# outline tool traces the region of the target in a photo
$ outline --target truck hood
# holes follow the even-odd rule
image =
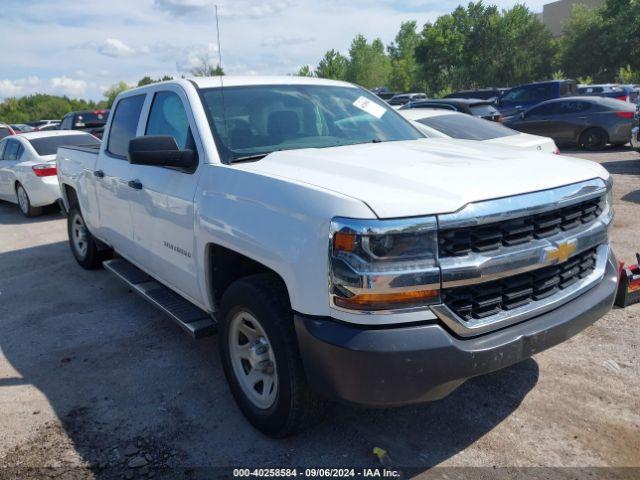
[[[375,143],[317,149],[303,149],[275,152],[256,162],[236,165],[241,168],[260,174],[288,179],[326,189],[361,200],[380,218],[394,218],[454,212],[471,202],[497,198],[553,188],[598,177],[608,179],[609,173],[598,164],[589,161],[533,151],[520,150],[481,142],[450,139],[425,139],[410,141]]]

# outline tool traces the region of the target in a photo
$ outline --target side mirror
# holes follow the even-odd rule
[[[128,158],[130,164],[157,166],[167,167],[190,168],[194,167],[196,162],[196,158],[192,149],[180,150],[173,136],[159,136],[144,136],[131,139],[129,143]]]

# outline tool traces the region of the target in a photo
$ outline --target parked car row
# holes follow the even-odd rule
[[[81,130],[92,134],[98,138],[101,138],[104,127],[108,118],[109,113],[109,109],[96,109],[92,110],[87,110],[70,112],[64,116],[62,120],[44,120],[30,121],[25,123],[11,124],[7,124],[0,122],[0,139],[8,135],[12,135],[38,131],[61,130]]]
[[[78,146],[94,146],[100,144],[100,140],[88,133],[69,130],[56,130],[58,131],[29,132],[18,135],[8,136],[0,141],[0,200],[16,203],[24,215],[28,217],[36,216],[42,213],[43,207],[56,203],[60,196],[60,191],[57,178],[56,157],[57,148],[63,145]]]
[[[420,99],[403,97],[404,104],[398,107],[402,111],[413,109],[437,109],[461,112],[484,119],[502,122],[512,129],[527,133],[551,138],[559,146],[577,147],[592,150],[602,149],[608,145],[619,146],[631,141],[634,146],[638,143],[637,132],[634,128],[634,116],[639,89],[632,85],[581,85],[577,88],[575,80],[553,80],[521,85],[504,92],[496,88],[456,92],[440,99]],[[493,130],[485,126],[488,135],[493,135]],[[481,98],[472,98],[476,94]]]

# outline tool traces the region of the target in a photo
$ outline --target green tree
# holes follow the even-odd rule
[[[106,99],[106,107],[110,108],[114,101],[117,96],[121,93],[132,88],[125,82],[120,80],[120,82],[111,86],[106,90],[104,91],[104,95]]]
[[[632,71],[632,70],[629,64],[624,67],[620,67],[616,76],[616,80],[620,83],[625,84],[633,84],[640,83],[640,71]]]
[[[215,65],[208,54],[200,56],[197,63],[190,71],[193,76],[198,77],[221,76],[225,74],[223,69],[219,63]]]
[[[620,73],[620,69],[629,66],[630,71],[640,71],[640,6],[640,0],[605,0],[603,6],[595,9],[579,5],[573,8],[571,16],[564,26],[563,30],[564,34],[560,41],[560,64],[567,74],[573,77],[582,76],[591,76],[595,82],[606,82],[615,80]]]
[[[357,35],[352,42],[349,52],[350,58],[347,70],[347,80],[368,88],[372,88],[386,85],[390,72],[390,62],[389,58],[385,53],[385,49],[384,45],[380,39],[376,39],[369,44],[364,35]]]
[[[560,50],[559,55],[561,68],[571,77],[590,76],[597,82],[606,81],[614,75],[614,71],[607,46],[600,47],[599,43],[603,38],[603,27],[601,17],[597,9],[589,8],[583,5],[576,5],[563,28],[564,35],[560,41]]]
[[[154,79],[149,76],[145,76],[138,81],[137,85],[138,87],[148,85],[155,83],[171,80],[173,80],[173,77],[168,75],[164,75],[160,78],[156,79]]]
[[[315,71],[315,75],[318,77],[339,80],[347,80],[347,71],[349,62],[347,58],[335,50],[332,49],[326,52]]]
[[[417,31],[417,25],[415,21],[408,21],[401,24],[400,29],[393,42],[387,48],[390,59],[390,74],[388,83],[388,87],[392,90],[405,92],[419,90],[424,87],[420,84],[417,75],[417,64],[415,55],[415,51],[420,41],[420,37]]]
[[[156,82],[155,80],[148,76],[145,76],[139,80],[137,84],[138,87],[152,84]]]
[[[101,105],[94,103],[96,102],[75,99],[71,99],[65,96],[57,96],[42,94],[36,94],[17,98],[6,98],[0,105],[0,121],[11,123],[22,123],[33,120],[46,119],[60,119],[67,113],[77,110],[93,109]]]
[[[430,94],[448,87],[455,89],[488,86],[503,86],[544,79],[551,75],[553,65],[551,61],[555,54],[555,46],[550,32],[539,21],[535,15],[523,5],[517,5],[511,9],[500,11],[494,6],[486,6],[481,2],[471,3],[466,7],[458,7],[450,14],[439,17],[435,22],[425,24],[416,51],[419,75],[426,84]]]
[[[301,67],[300,68],[296,74],[297,76],[306,77],[314,77],[313,72],[310,66],[309,65],[305,65]]]

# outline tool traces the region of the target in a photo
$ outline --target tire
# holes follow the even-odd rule
[[[308,387],[299,351],[293,321],[293,316],[285,286],[279,278],[272,274],[257,274],[235,281],[224,294],[221,303],[221,321],[218,337],[220,354],[225,374],[232,393],[243,414],[256,429],[271,437],[283,438],[303,430],[321,420],[327,403]],[[263,378],[261,392],[258,383],[254,383],[260,374]],[[246,342],[238,348],[243,336]],[[273,390],[267,388],[273,383]],[[261,364],[264,368],[254,368]]]
[[[601,150],[605,148],[608,142],[608,136],[607,132],[600,128],[594,127],[586,130],[580,135],[579,142],[579,147],[588,150],[593,151],[597,151]]]
[[[77,205],[73,205],[69,210],[67,217],[67,224],[70,247],[73,255],[78,263],[84,268],[90,270],[100,268],[103,260],[107,257],[109,252],[99,248],[99,243],[91,234],[87,228],[81,213]]]
[[[19,209],[24,216],[29,218],[41,215],[42,213],[42,207],[33,207],[30,202],[30,200],[25,188],[18,182],[16,185],[16,195]]]

